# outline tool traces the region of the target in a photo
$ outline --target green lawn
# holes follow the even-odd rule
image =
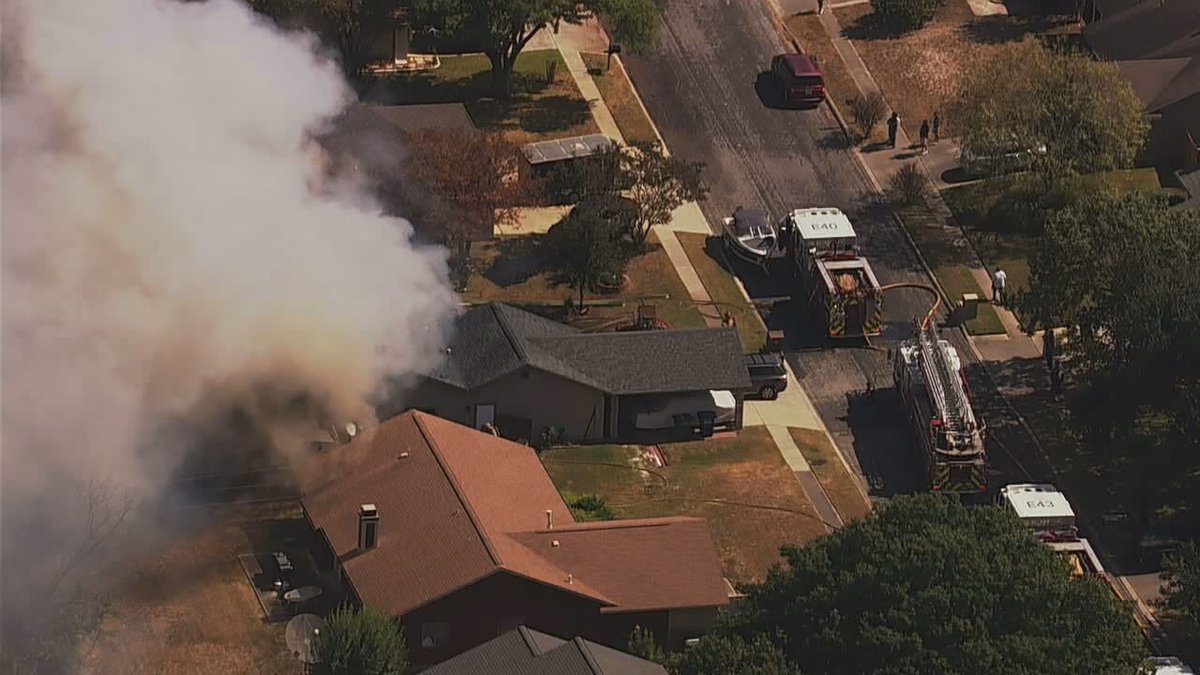
[[[565,318],[562,311],[564,301],[569,298],[578,299],[577,290],[553,284],[540,259],[536,248],[541,234],[501,238],[476,244],[472,252],[477,271],[469,281],[463,300],[470,303],[497,301],[515,305],[561,320]],[[656,237],[652,234],[648,242],[650,250],[631,261],[627,269],[628,284],[621,294],[605,296],[587,293],[584,301],[589,307],[588,314],[572,322],[582,330],[604,330],[634,316],[640,299],[655,306],[659,317],[675,328],[698,328],[706,325],[700,310],[695,306]]]
[[[584,53],[582,56],[603,98],[626,141],[631,143],[640,141],[653,142],[657,141],[658,137],[650,120],[636,97],[633,87],[619,60],[613,60],[611,69],[606,69],[607,57],[602,54]]]
[[[766,343],[767,329],[755,307],[749,304],[738,286],[738,281],[709,253],[719,250],[719,239],[702,234],[678,232],[676,235],[706,289],[716,305],[712,310],[717,317],[728,311],[734,315],[737,328],[745,351],[749,353],[760,351]]]
[[[971,257],[970,251],[962,248],[965,242],[956,242],[953,233],[946,230],[941,219],[925,206],[900,208],[898,214],[947,294],[952,301],[959,299],[965,293],[974,293],[985,299],[990,298],[990,293],[981,288],[970,271],[962,261]],[[1005,329],[991,304],[980,303],[977,317],[967,322],[966,329],[973,335],[1004,334]]]
[[[864,517],[870,513],[872,506],[859,487],[856,478],[849,473],[825,433],[815,430],[789,427],[790,434],[840,516],[847,522]]]
[[[770,565],[779,561],[778,548],[786,543],[803,544],[826,533],[824,527],[764,427],[744,428],[736,438],[659,445],[668,460],[665,467],[656,467],[644,449],[638,446],[603,445],[556,449],[542,453],[542,459],[557,487],[564,493],[601,495],[619,518],[689,515],[706,518],[722,558],[725,574],[736,583],[762,579]]]
[[[1008,200],[1025,198],[1023,191],[1029,189],[1037,179],[1028,175],[1015,175],[998,177],[943,191],[942,197],[985,266],[990,270],[1000,268],[1006,271],[1010,292],[1019,292],[1028,287],[1030,272],[1029,264],[1039,244],[1038,236],[1027,233],[1003,228],[1004,218],[989,218],[989,214],[998,203]],[[1084,192],[1107,189],[1123,192],[1137,190],[1154,192],[1162,190],[1156,172],[1149,168],[1117,171],[1081,176],[1075,179],[1079,189]],[[1018,319],[1024,321],[1018,312]]]
[[[517,143],[595,133],[599,132],[587,103],[580,93],[557,50],[538,50],[521,53],[514,68],[511,99],[505,103],[493,96],[490,63],[485,55],[477,54],[441,57],[439,68],[412,74],[398,74],[382,78],[372,86],[370,98],[394,104],[464,103],[474,123],[481,129],[503,133]],[[552,82],[547,80],[548,68],[554,69]]]

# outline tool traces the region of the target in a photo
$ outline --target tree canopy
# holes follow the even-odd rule
[[[1168,558],[1167,564],[1162,574],[1164,589],[1162,604],[1166,609],[1177,612],[1192,621],[1195,626],[1200,627],[1200,543],[1192,542],[1182,545],[1179,550]]]
[[[613,38],[634,47],[645,47],[652,44],[657,24],[657,10],[653,0],[409,0],[409,18],[415,27],[431,27],[467,38],[480,45],[491,63],[493,80],[497,95],[507,98],[512,73],[517,57],[539,31],[560,22],[577,24],[598,13],[612,17]]]
[[[1129,167],[1145,141],[1148,127],[1141,104],[1130,84],[1120,76],[1115,64],[1098,61],[1081,52],[1054,52],[1033,39],[1006,48],[989,58],[972,61],[963,76],[958,99],[951,107],[950,120],[960,134],[963,149],[979,156],[997,156],[1015,152],[1027,152],[1034,170],[1051,177]]]
[[[638,205],[638,214],[630,229],[630,236],[637,245],[644,243],[653,227],[668,223],[674,211],[685,202],[703,200],[708,192],[701,181],[702,164],[683,160],[666,154],[658,142],[635,142],[624,148],[623,170],[625,182],[629,185],[629,197]]]
[[[579,295],[579,305],[583,307],[585,290],[595,289],[607,280],[621,275],[628,260],[628,253],[621,231],[615,222],[605,217],[602,211],[593,204],[586,203],[576,207],[562,220],[550,228],[544,242],[554,282],[577,288]]]
[[[1069,335],[1063,350],[1078,392],[1071,400],[1088,452],[1154,506],[1168,505],[1179,515],[1197,517],[1194,496],[1200,488],[1200,342],[1200,280],[1194,272],[1194,261],[1200,253],[1200,212],[1171,209],[1162,195],[1100,193],[1074,202],[1048,216],[1039,251],[1032,261],[1029,289],[1017,298],[1017,306],[1039,326],[1066,326]]]
[[[638,625],[631,635],[628,646],[630,653],[661,665],[673,675],[800,675],[799,669],[786,658],[781,647],[766,635],[756,635],[749,641],[734,633],[710,633],[699,639],[696,643],[676,652],[663,650],[657,643],[652,632]]]
[[[951,499],[933,495],[896,498],[887,507],[805,547],[784,547],[785,567],[774,568],[763,583],[748,587],[744,606],[728,615],[721,631],[747,637],[778,632],[785,654],[807,672],[855,675],[863,673],[973,673],[1029,672],[1052,673],[1133,673],[1143,655],[1140,637],[1131,614],[1098,579],[1071,577],[1066,563],[1033,537],[1013,515],[995,507],[968,508]]]
[[[252,8],[285,26],[305,26],[317,33],[325,43],[337,50],[341,58],[344,70],[349,74],[356,74],[366,65],[368,46],[372,39],[393,26],[393,15],[399,4],[399,0],[246,0]]]
[[[344,605],[333,612],[318,637],[316,648],[319,661],[313,668],[314,675],[403,675],[407,668],[407,649],[398,624],[393,618],[369,606],[360,610]]]

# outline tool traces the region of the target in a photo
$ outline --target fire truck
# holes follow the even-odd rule
[[[1065,495],[1052,485],[1044,484],[1010,484],[1000,489],[997,499],[998,504],[1016,514],[1018,518],[1030,528],[1036,537],[1070,562],[1073,576],[1098,576],[1106,581],[1110,581],[1098,557],[1088,541],[1080,537],[1073,509]]]
[[[826,335],[833,338],[869,336],[880,335],[882,328],[882,291],[868,261],[859,254],[856,235],[850,221],[843,212],[835,208],[809,208],[795,210],[785,218],[781,226],[781,236],[793,265],[792,269],[799,282],[801,295],[818,317]]]
[[[963,494],[982,492],[986,487],[985,465],[984,424],[976,418],[969,399],[958,353],[948,341],[941,339],[934,325],[918,325],[915,339],[901,341],[895,351],[893,374],[896,387],[905,410],[918,438],[931,486],[934,491]]]

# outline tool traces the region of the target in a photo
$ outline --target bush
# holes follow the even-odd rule
[[[887,28],[899,32],[911,31],[922,27],[932,19],[939,8],[943,6],[945,0],[870,0],[875,15],[880,23]]]
[[[577,521],[581,522],[614,520],[616,516],[607,505],[605,500],[602,496],[593,494],[585,494],[581,495],[570,495],[564,500]]]
[[[865,140],[870,138],[874,130],[884,118],[887,112],[887,103],[880,92],[876,91],[864,96],[860,95],[851,100],[850,105],[854,120]]]
[[[918,166],[916,162],[906,164],[891,177],[889,184],[893,200],[900,205],[909,206],[920,204],[926,200],[930,193],[930,185],[924,173]]]

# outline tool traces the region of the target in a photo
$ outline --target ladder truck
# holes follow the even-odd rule
[[[975,417],[962,373],[960,358],[954,347],[938,335],[936,327],[927,323],[918,325],[915,338],[900,342],[895,352],[893,373],[895,385],[910,422],[916,433],[932,490],[942,492],[962,494],[980,493],[986,489],[986,454],[984,442],[985,426]]]
[[[793,210],[780,225],[781,236],[793,265],[792,269],[799,281],[801,295],[819,318],[825,335],[832,338],[878,336],[882,330],[882,291],[870,265],[859,253],[856,234],[847,216],[838,208],[809,208]]]

